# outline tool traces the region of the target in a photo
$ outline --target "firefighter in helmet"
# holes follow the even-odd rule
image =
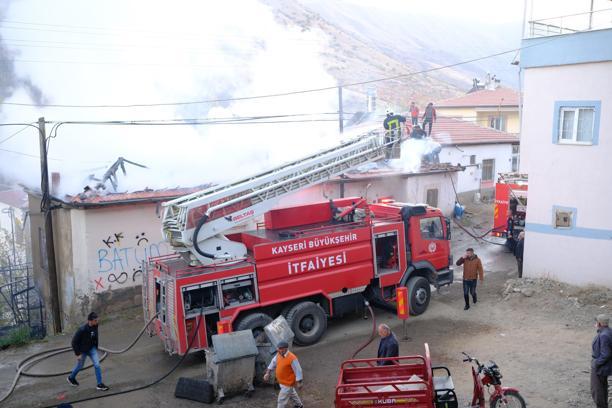
[[[402,116],[403,115],[394,114],[389,107],[386,111],[386,116],[383,123],[383,126],[386,131],[385,136],[385,144],[392,143],[387,149],[387,153],[386,158],[389,159],[391,150],[396,148],[399,143],[401,134],[401,123],[406,123],[406,117]]]

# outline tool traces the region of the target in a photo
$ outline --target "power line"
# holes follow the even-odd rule
[[[241,68],[245,65],[217,65],[195,64],[186,63],[182,64],[171,64],[149,63],[132,63],[116,61],[115,62],[93,61],[76,61],[54,60],[38,60],[18,59],[14,59],[11,61],[27,63],[38,63],[61,64],[88,65],[107,65],[130,66],[147,66],[170,67],[180,67],[189,68],[193,67],[206,68]],[[50,105],[41,105],[45,107]]]
[[[143,30],[123,29],[115,28],[93,27],[76,26],[53,24],[31,23],[3,20],[3,29],[41,32],[66,33],[78,34],[94,36],[116,36],[125,35],[125,33],[137,33],[144,34],[150,37],[161,37],[165,39],[170,36],[197,39],[210,38],[219,38],[223,39],[232,38],[254,40],[253,36],[233,34],[211,34],[207,33],[204,37],[201,33],[189,32],[162,32]],[[318,40],[294,37],[289,37],[284,40],[307,43],[317,43]],[[19,27],[18,24],[27,25],[32,25],[46,27],[71,28],[77,29],[73,30],[27,27]],[[7,26],[7,24],[12,24],[18,26]],[[99,32],[91,32],[96,30]]]
[[[196,47],[182,47],[171,44],[165,45],[133,44],[113,44],[103,43],[75,42],[40,40],[34,40],[14,39],[4,38],[3,42],[11,46],[19,47],[60,49],[81,50],[101,50],[105,51],[118,52],[123,50],[134,49],[142,50],[143,48],[150,49],[155,49],[170,50],[174,51],[179,50],[207,54],[205,55],[216,54],[227,57],[227,51],[223,51],[217,48],[212,47],[208,48]],[[243,49],[235,49],[236,56],[251,56],[259,54],[250,48],[249,50]],[[319,54],[315,52],[309,52],[306,54]]]
[[[0,140],[0,144],[1,144],[11,139],[12,138],[30,127],[30,125],[26,125],[26,126],[14,133],[4,139]]]
[[[50,124],[67,123],[105,124],[137,124],[160,123],[178,123],[182,124],[201,123],[208,123],[212,122],[227,123],[249,121],[256,121],[266,119],[275,119],[301,117],[314,116],[321,116],[338,115],[338,112],[314,112],[312,113],[297,113],[273,115],[247,115],[241,116],[219,117],[189,118],[152,119],[118,120],[99,120],[65,121],[45,121]],[[345,112],[345,114],[354,114],[349,112]]]
[[[35,104],[11,102],[1,102],[6,105],[66,108],[126,108],[145,107],[168,106],[180,106],[198,104],[216,103],[260,99],[280,97],[333,90],[338,86],[327,86],[324,87],[284,92],[251,96],[202,100],[194,101],[140,104],[110,105],[111,104],[100,105],[51,104],[35,105]],[[541,45],[556,39],[556,37],[551,39],[525,46],[462,61],[455,63],[414,72],[370,80],[355,82],[346,84],[342,84],[343,88],[399,79],[437,71],[471,63],[515,52],[523,49]]]
[[[22,152],[12,150],[1,148],[0,147],[0,151],[2,151],[14,154],[33,158],[40,159],[40,156],[38,155],[34,155]],[[49,160],[62,161],[62,159],[50,158],[49,159]]]

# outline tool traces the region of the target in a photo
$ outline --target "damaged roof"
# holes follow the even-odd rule
[[[440,163],[436,164],[422,164],[419,172],[412,172],[391,168],[373,169],[363,172],[352,172],[346,173],[329,181],[331,182],[364,181],[376,180],[388,177],[399,177],[403,178],[423,176],[444,173],[457,172],[465,170],[465,167],[458,165],[453,165],[449,163]]]
[[[77,206],[105,205],[114,204],[124,204],[142,202],[155,202],[166,201],[172,199],[198,191],[208,187],[208,186],[202,186],[187,188],[178,188],[154,190],[150,189],[141,191],[121,193],[95,194],[88,195],[87,193],[71,196],[67,196],[63,202]]]
[[[499,144],[519,144],[520,138],[518,134],[510,133],[497,130],[492,128],[480,126],[472,122],[446,117],[438,117],[432,128],[432,139],[444,146],[453,145]]]
[[[436,108],[459,107],[519,107],[519,93],[511,88],[499,87],[493,90],[485,89],[470,93],[459,97],[443,100],[435,104]]]

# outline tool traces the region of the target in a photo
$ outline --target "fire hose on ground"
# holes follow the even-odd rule
[[[0,399],[0,403],[5,401],[14,391],[21,376],[41,378],[47,378],[71,374],[71,371],[67,371],[47,373],[30,373],[28,370],[47,359],[57,355],[74,351],[70,345],[66,347],[54,348],[33,354],[20,361],[17,366],[17,372],[9,389]],[[128,346],[119,350],[114,350],[102,347],[98,349],[103,352],[100,361],[104,360],[109,354],[122,354],[130,350],[138,341],[142,336],[149,325],[157,318],[157,313],[146,323],[138,334]],[[85,369],[91,368],[94,365],[90,364],[82,368]],[[116,395],[117,393],[112,394],[105,394],[104,396]],[[51,405],[56,406],[57,404]],[[83,399],[83,401],[88,399]]]
[[[479,240],[490,244],[504,246],[506,245],[503,243],[499,243],[491,241],[488,240],[484,238],[486,236],[496,228],[494,228],[490,229],[483,234],[481,235],[476,235],[470,231],[462,225],[454,218],[453,219],[454,223],[467,234],[471,237],[478,241]]]
[[[19,363],[17,368],[18,372],[9,391],[0,401],[1,404],[14,390],[20,375],[36,377],[51,377],[69,374],[70,372],[39,374],[33,375],[24,370],[31,367],[45,359],[64,352],[72,351],[72,347],[66,347],[49,350],[32,355],[23,360]],[[125,394],[148,388],[159,383],[172,374],[184,361],[192,347],[197,335],[202,320],[203,310],[202,310],[195,329],[194,334],[188,344],[188,347],[185,353],[175,365],[167,372],[155,380],[144,385],[112,393],[108,393],[101,395],[97,395],[67,402],[68,404],[72,404]],[[158,314],[155,314],[144,326],[130,345],[123,349],[117,351],[104,348],[99,349],[105,352],[100,361],[109,354],[119,354],[124,353],[131,349],[142,336],[149,325],[156,319]],[[52,408],[57,407],[57,403],[42,407],[45,408]],[[83,369],[91,367],[90,365]]]
[[[372,332],[370,337],[366,343],[365,343],[359,348],[355,351],[351,358],[351,359],[355,359],[356,355],[358,354],[365,348],[376,338],[376,334],[377,328],[375,315],[371,306],[369,302],[365,300],[365,304],[368,309],[369,312],[372,319]]]

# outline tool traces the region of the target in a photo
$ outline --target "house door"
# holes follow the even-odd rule
[[[493,188],[494,186],[495,164],[495,159],[483,159],[482,164],[481,187],[482,189]]]
[[[428,189],[426,193],[426,202],[429,206],[438,208],[438,191],[440,191],[436,188],[437,189]]]

